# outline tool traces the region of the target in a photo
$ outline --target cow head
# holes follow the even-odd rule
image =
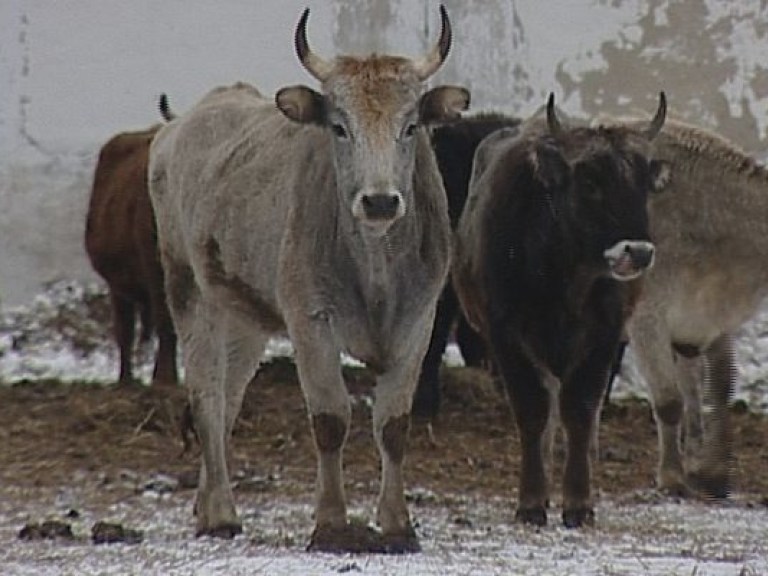
[[[612,278],[622,281],[634,280],[653,264],[655,248],[649,237],[647,198],[649,193],[662,188],[669,167],[653,158],[652,142],[663,126],[666,114],[666,99],[662,91],[657,112],[646,129],[638,130],[621,125],[594,128],[580,127],[568,130],[564,129],[557,117],[552,94],[547,105],[547,126],[555,146],[540,150],[537,164],[542,178],[561,180],[555,186],[569,190],[563,199],[570,224],[575,231],[573,235]]]
[[[424,138],[422,125],[457,117],[469,104],[469,92],[461,87],[443,86],[422,93],[424,81],[437,71],[448,54],[452,38],[451,27],[445,9],[441,5],[442,28],[440,38],[430,53],[419,59],[374,55],[364,58],[340,56],[332,60],[324,59],[310,50],[306,36],[306,24],[310,9],[305,10],[296,28],[295,41],[297,55],[307,71],[322,83],[322,94],[305,86],[294,86],[280,89],[276,96],[277,107],[289,118],[297,122],[321,125],[329,131],[337,184],[343,202],[364,230],[376,236],[386,234],[392,224],[406,213],[413,194],[412,182],[417,141]]]

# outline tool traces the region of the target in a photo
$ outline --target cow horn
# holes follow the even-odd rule
[[[296,28],[294,41],[297,55],[302,64],[307,71],[320,82],[325,81],[330,75],[334,65],[311,51],[308,44],[306,33],[306,26],[310,11],[307,7],[303,13]]]
[[[419,59],[414,61],[414,69],[418,78],[423,81],[428,78],[437,71],[444,61],[450,49],[452,41],[452,28],[445,7],[441,3],[440,7],[441,25],[441,33],[438,41],[429,54]]]
[[[664,124],[666,116],[667,106],[665,93],[662,91],[659,95],[659,105],[656,113],[645,133],[648,140],[653,140],[660,132]]]
[[[550,93],[547,104],[547,122],[549,130],[552,136],[556,138],[562,134],[563,130],[561,122],[557,117],[555,106],[555,98],[554,93]]]

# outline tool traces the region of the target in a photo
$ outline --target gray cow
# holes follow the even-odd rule
[[[643,295],[629,324],[630,344],[638,360],[638,367],[649,384],[658,429],[660,454],[657,482],[659,489],[682,495],[700,491],[715,497],[728,496],[732,463],[727,407],[736,373],[730,334],[754,314],[768,291],[768,173],[737,147],[710,132],[680,122],[668,121],[656,140],[657,158],[670,164],[670,180],[651,203],[651,235],[657,247],[657,263],[647,276]]]
[[[452,28],[441,6],[442,30],[438,44],[422,59],[385,56],[323,58],[311,51],[306,38],[307,9],[296,27],[295,44],[300,63],[321,83],[322,93],[301,85],[279,89],[274,102],[244,84],[213,90],[190,111],[160,131],[151,149],[150,182],[171,309],[182,342],[186,377],[195,426],[202,444],[202,462],[196,503],[197,533],[229,537],[241,531],[227,472],[226,446],[241,405],[244,389],[254,373],[269,336],[286,330],[292,341],[316,445],[318,461],[315,520],[310,550],[415,551],[419,547],[404,499],[403,463],[410,420],[411,401],[428,341],[437,299],[449,269],[450,230],[444,189],[424,124],[457,117],[468,105],[470,95],[464,88],[443,86],[422,93],[424,82],[438,70],[450,49]],[[346,352],[363,361],[377,374],[372,428],[383,464],[377,514],[381,534],[348,523],[342,473],[342,452],[350,421],[350,400],[341,373],[340,354]]]

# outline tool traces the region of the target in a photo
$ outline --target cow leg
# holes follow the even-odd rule
[[[496,363],[501,372],[516,420],[519,435],[521,451],[521,467],[519,479],[519,501],[515,519],[523,522],[541,526],[546,524],[549,492],[544,460],[544,434],[547,427],[550,410],[550,392],[544,384],[538,371],[517,346],[504,346],[498,338],[492,336],[491,342]]]
[[[315,504],[315,526],[308,549],[315,551],[341,552],[355,548],[354,536],[348,526],[346,500],[343,483],[342,456],[351,417],[351,402],[341,373],[340,352],[326,320],[300,317],[288,322],[291,339],[295,349],[295,356],[299,378],[310,418],[318,462]]]
[[[119,348],[120,362],[118,385],[128,385],[133,383],[132,359],[135,334],[135,306],[132,300],[111,292],[110,296],[111,300],[113,316],[113,325],[114,335]]]
[[[591,445],[596,442],[599,412],[608,382],[608,375],[614,354],[614,346],[598,344],[589,356],[562,385],[559,402],[561,419],[566,432],[567,442],[567,453],[563,479],[563,522],[566,527],[571,528],[594,524],[594,512],[591,491],[591,482],[590,459],[593,455]]]
[[[689,476],[694,487],[712,497],[725,498],[729,495],[733,463],[732,442],[729,415],[729,406],[735,384],[737,373],[735,362],[732,338],[730,334],[724,334],[713,343],[705,353],[705,377],[703,381],[702,410],[703,434],[702,451],[699,458],[694,458],[689,467]]]
[[[703,356],[688,358],[676,354],[675,359],[677,381],[679,389],[682,395],[684,408],[683,415],[683,426],[681,434],[681,445],[683,453],[684,469],[689,476],[689,464],[694,462],[702,455],[703,445],[703,431],[701,397],[701,388],[704,375],[704,360]]]
[[[156,386],[176,386],[178,383],[178,375],[176,361],[177,337],[172,325],[158,325],[157,335],[158,337],[158,346],[152,380],[152,384]]]
[[[671,348],[671,337],[662,327],[662,322],[654,317],[642,317],[636,313],[630,323],[630,338],[638,365],[639,370],[646,380],[651,396],[659,443],[659,460],[657,472],[657,488],[662,491],[677,495],[690,495],[690,490],[686,484],[680,441],[680,433],[684,410],[684,402],[676,381],[677,371],[675,363],[675,354]]]
[[[177,362],[176,358],[177,350],[177,336],[165,300],[165,294],[157,287],[152,287],[150,294],[150,299],[158,341],[158,347],[152,381],[153,385],[166,386],[174,386],[178,384]]]
[[[385,550],[391,552],[415,552],[421,550],[408,513],[404,492],[403,468],[410,424],[410,392],[415,388],[421,355],[415,354],[407,361],[403,360],[394,368],[377,378],[375,403],[373,410],[373,433],[382,461],[381,483],[377,511],[377,521],[382,531]]]
[[[456,328],[456,341],[462,355],[465,366],[485,369],[491,371],[493,367],[489,365],[487,352],[485,343],[481,335],[472,328],[466,319],[463,316],[459,318]]]
[[[450,285],[446,285],[438,302],[429,345],[421,367],[421,372],[413,403],[413,415],[433,420],[438,415],[441,399],[440,368],[452,325],[458,313],[459,307],[456,295]]]
[[[220,316],[220,312],[201,304],[192,309],[190,314],[177,323],[183,340],[187,386],[194,425],[202,447],[202,458],[199,483],[195,504],[196,520],[196,534],[230,538],[243,530],[235,509],[234,500],[229,480],[226,457],[227,445],[226,402],[224,382],[225,370],[225,347],[217,327],[220,323],[213,320]]]

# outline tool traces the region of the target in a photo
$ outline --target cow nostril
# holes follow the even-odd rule
[[[389,219],[394,217],[397,213],[400,201],[399,196],[395,194],[373,194],[362,196],[361,200],[366,217],[373,219]]]
[[[648,267],[654,259],[654,247],[651,245],[636,246],[630,245],[625,246],[625,252],[627,252],[636,266],[643,268]]]

